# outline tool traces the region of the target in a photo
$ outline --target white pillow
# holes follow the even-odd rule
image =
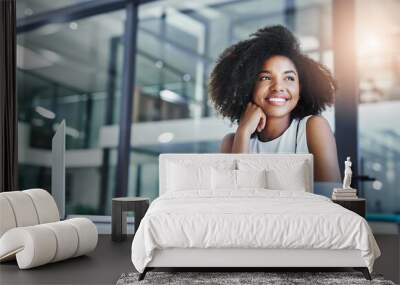
[[[173,191],[198,190],[211,190],[211,167],[205,166],[194,166],[192,165],[189,167],[185,165],[173,163],[170,163],[168,168],[167,187],[167,191]]]
[[[307,177],[304,164],[296,164],[291,168],[283,170],[273,169],[267,170],[267,189],[278,190],[302,191],[306,192],[307,187],[308,183],[308,177]]]
[[[265,170],[257,171],[259,170],[238,170],[218,169],[212,168],[212,186],[213,190],[237,190],[241,188],[267,188],[267,179]]]
[[[211,172],[212,174],[212,189],[215,190],[221,189],[228,190],[235,190],[237,189],[236,170],[230,169],[217,169],[213,167]]]
[[[265,169],[267,172],[267,189],[284,190],[294,190],[306,191],[311,188],[312,181],[309,178],[310,167],[306,161],[293,158],[285,158],[265,159],[258,158],[254,159],[239,159],[237,163],[240,170],[254,170]]]
[[[237,180],[237,187],[240,188],[268,188],[266,172],[266,170],[236,170]]]

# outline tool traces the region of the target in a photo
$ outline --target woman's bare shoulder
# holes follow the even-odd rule
[[[307,144],[310,151],[312,153],[315,155],[320,151],[328,149],[333,150],[334,145],[336,149],[336,146],[334,137],[332,131],[328,122],[324,117],[320,116],[313,115],[308,119],[307,124]]]
[[[322,134],[325,132],[332,132],[328,121],[323,117],[319,115],[312,115],[307,121],[307,132],[311,134],[312,133],[318,133]]]
[[[315,156],[315,152],[321,149],[325,149],[328,146],[331,150],[335,140],[331,128],[328,121],[324,117],[320,116],[311,116],[307,121],[307,142],[308,148]]]
[[[235,133],[228,133],[230,134],[226,134],[222,140],[221,147],[220,149],[221,153],[230,153],[232,152],[232,148],[235,135]]]

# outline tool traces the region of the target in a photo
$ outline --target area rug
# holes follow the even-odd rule
[[[250,284],[285,285],[304,284],[345,285],[349,284],[354,285],[363,284],[396,285],[392,281],[384,280],[381,275],[372,275],[373,281],[366,280],[360,272],[154,272],[150,271],[146,275],[144,280],[138,281],[139,273],[130,273],[122,274],[116,284],[119,285],[131,285],[138,284],[142,285],[149,284],[155,284],[159,285],[168,284],[176,285],[193,284],[211,284],[215,285]]]

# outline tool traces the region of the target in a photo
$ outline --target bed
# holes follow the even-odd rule
[[[313,158],[310,154],[163,154],[159,158],[159,185],[160,197],[154,200],[141,222],[132,242],[132,262],[140,274],[139,279],[143,279],[147,271],[154,268],[189,267],[233,267],[238,269],[260,267],[351,267],[362,271],[366,278],[370,280],[374,261],[381,254],[367,222],[360,216],[334,203],[328,198],[313,194]]]

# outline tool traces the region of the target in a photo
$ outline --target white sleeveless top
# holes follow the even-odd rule
[[[299,121],[298,119],[293,119],[288,129],[280,136],[270,141],[264,142],[260,141],[257,136],[250,139],[249,146],[249,153],[306,153],[310,153],[307,145],[306,126],[307,120],[312,116],[310,115],[305,117]],[[297,141],[297,148],[296,152],[295,152],[296,146],[296,136],[297,126],[298,124]]]

